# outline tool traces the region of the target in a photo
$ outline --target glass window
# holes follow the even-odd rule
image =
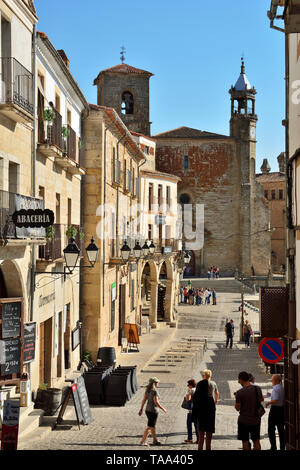
[[[189,167],[189,158],[188,156],[184,156],[184,169],[188,169]]]

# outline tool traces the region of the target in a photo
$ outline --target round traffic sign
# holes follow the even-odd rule
[[[282,360],[284,356],[284,351],[283,344],[281,340],[277,338],[265,338],[260,342],[259,347],[259,353],[264,362],[270,363],[274,363],[278,362]]]

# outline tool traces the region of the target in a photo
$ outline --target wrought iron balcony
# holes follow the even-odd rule
[[[45,229],[41,228],[16,228],[12,220],[12,216],[15,211],[22,209],[43,209],[43,200],[26,196],[11,192],[0,190],[0,238],[5,240],[12,239],[36,239],[40,238],[44,239],[45,235]]]
[[[33,75],[21,64],[14,58],[4,57],[6,58],[0,58],[0,110],[11,118],[19,122],[22,122],[33,119]],[[26,111],[26,116],[21,112]]]
[[[51,262],[63,258],[64,255],[63,250],[67,245],[69,240],[66,234],[68,226],[63,224],[54,224],[53,226],[52,237],[46,238],[46,244],[42,246],[39,246],[39,250],[38,257],[40,261],[47,261]],[[76,225],[72,225],[77,229],[77,233],[74,238],[77,245],[80,250],[82,256],[83,256],[84,244],[84,240],[80,236],[81,231],[80,226]]]

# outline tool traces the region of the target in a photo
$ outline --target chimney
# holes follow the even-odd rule
[[[286,152],[282,152],[277,158],[280,173],[285,173],[286,171],[285,153]]]
[[[58,53],[61,57],[67,68],[69,69],[69,64],[70,62],[64,50],[57,50]]]
[[[268,162],[267,158],[266,157],[263,161],[263,163],[261,167],[261,172],[264,174],[268,174],[270,172],[271,168]]]

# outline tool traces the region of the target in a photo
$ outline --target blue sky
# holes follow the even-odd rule
[[[278,170],[277,157],[284,149],[284,128],[281,123],[285,113],[284,90],[284,35],[270,28],[267,13],[271,0],[216,0],[212,1],[200,0],[115,0],[111,1],[103,0],[35,0],[39,21],[37,29],[46,33],[56,49],[64,49],[70,60],[70,69],[89,102],[96,103],[96,89],[93,85],[93,80],[101,70],[120,63],[120,49],[123,44],[127,50],[125,62],[133,66],[147,70],[155,74],[150,81],[150,95],[152,135],[181,126],[186,126],[228,135],[230,114],[230,99],[228,91],[235,83],[240,73],[240,58],[244,53],[247,79],[257,88],[256,109],[259,119],[257,125],[257,172],[264,158],[268,158],[273,172]]]

